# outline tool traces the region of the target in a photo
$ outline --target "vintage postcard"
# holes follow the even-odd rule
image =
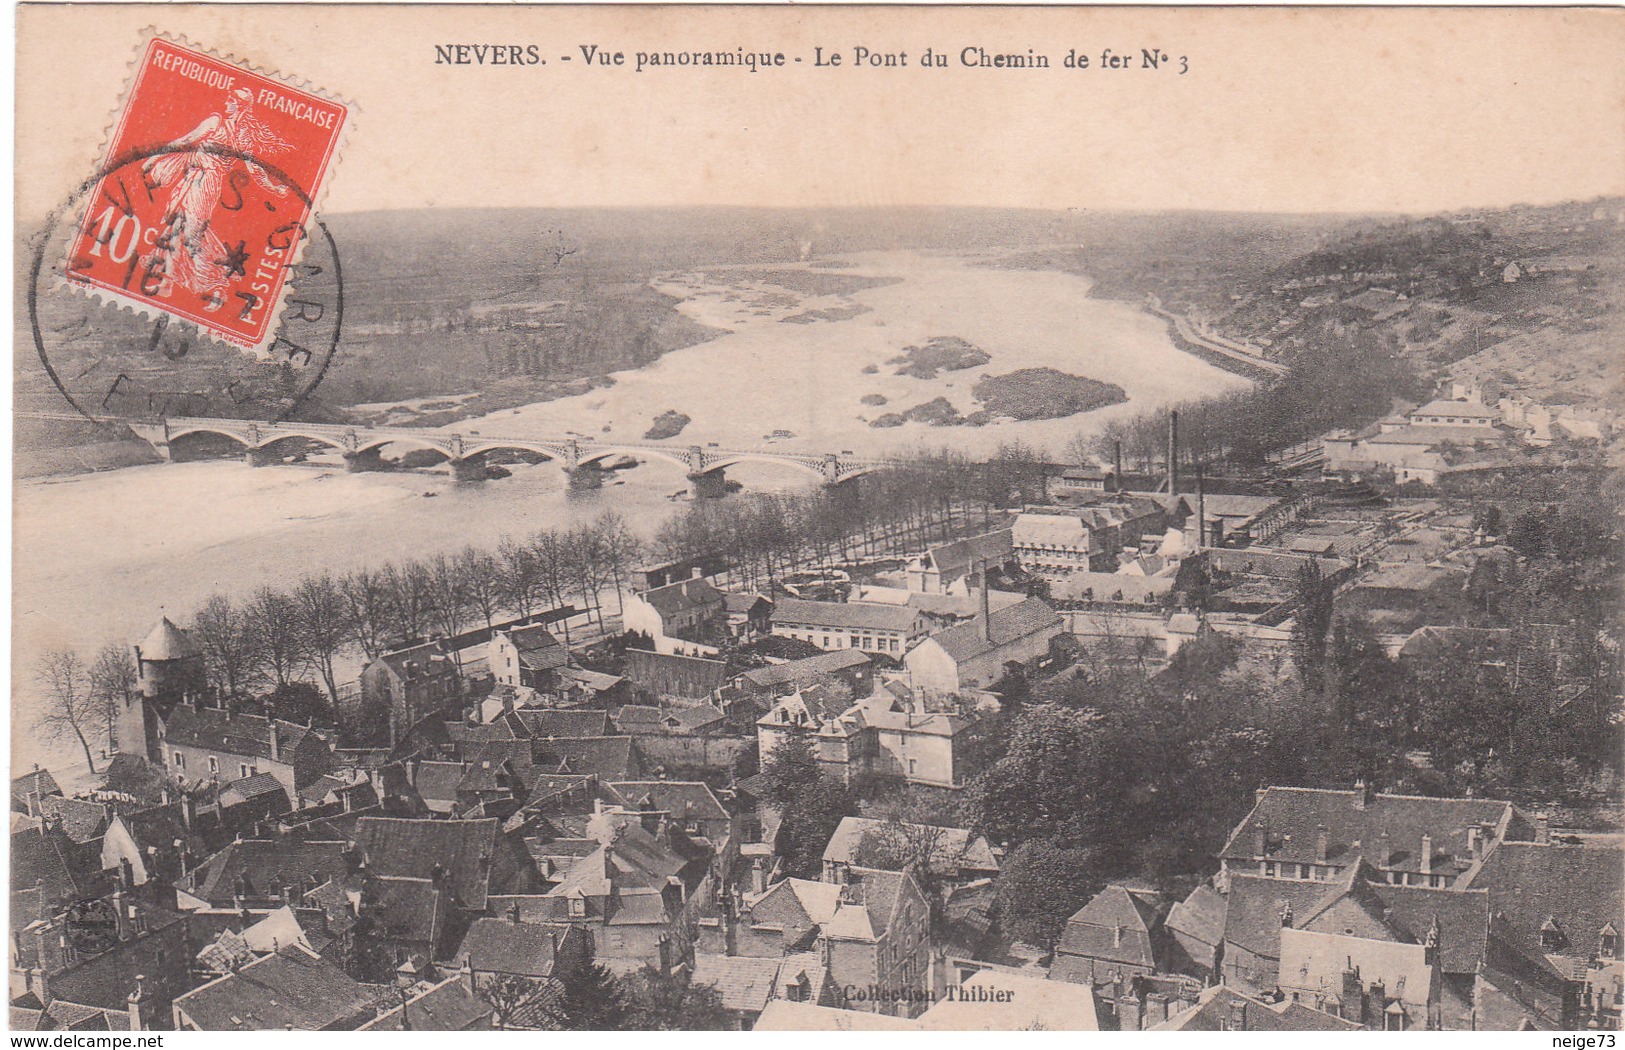
[[[11,766],[11,1027],[20,1031],[1529,1031],[1613,1036],[1625,997],[1625,728],[1620,655],[1625,422],[1625,13],[1618,9],[82,4],[22,3],[17,12]]]

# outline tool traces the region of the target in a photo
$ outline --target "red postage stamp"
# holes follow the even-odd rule
[[[159,36],[143,48],[133,83],[69,246],[65,275],[68,283],[153,314],[184,320],[232,344],[260,351],[274,340],[285,291],[300,255],[319,191],[335,159],[350,112],[345,104]]]

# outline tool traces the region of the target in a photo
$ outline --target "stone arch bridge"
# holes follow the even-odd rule
[[[606,461],[621,456],[665,461],[683,470],[695,498],[715,498],[725,493],[726,467],[745,462],[764,462],[799,471],[833,486],[889,466],[892,461],[856,458],[847,453],[804,453],[766,449],[725,449],[710,445],[683,446],[638,442],[603,442],[581,437],[500,437],[442,428],[374,427],[296,422],[270,422],[208,418],[176,417],[130,423],[131,428],[168,460],[176,458],[172,443],[191,435],[211,434],[225,437],[245,446],[245,462],[257,467],[281,462],[276,444],[300,438],[340,450],[350,471],[382,470],[381,450],[388,444],[431,450],[447,457],[456,480],[470,482],[486,479],[484,454],[501,449],[539,454],[560,464],[575,488],[600,487]]]

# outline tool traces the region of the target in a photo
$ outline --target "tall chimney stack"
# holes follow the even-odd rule
[[[1202,468],[1197,466],[1195,480],[1197,509],[1196,548],[1198,549],[1207,544],[1206,529],[1204,483]]]
[[[985,640],[992,642],[990,615],[990,603],[988,589],[986,561],[981,559],[978,563],[979,589],[979,612],[983,636]]]
[[[1177,494],[1178,488],[1178,411],[1170,411],[1169,418],[1167,460],[1169,491],[1171,496]]]
[[[1114,491],[1121,492],[1124,487],[1123,471],[1122,442],[1120,438],[1114,441],[1114,463],[1113,468],[1114,472],[1113,487]]]

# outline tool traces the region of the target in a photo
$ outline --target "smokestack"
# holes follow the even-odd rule
[[[1114,441],[1114,478],[1113,485],[1114,491],[1122,491],[1124,486],[1123,475],[1122,441],[1119,439]]]
[[[979,570],[978,574],[980,583],[979,592],[979,611],[983,636],[986,641],[992,642],[990,615],[990,603],[988,589],[986,561],[978,562]]]
[[[1196,545],[1198,549],[1207,543],[1206,532],[1204,480],[1202,469],[1197,467],[1196,474],[1197,518]]]
[[[1169,420],[1167,459],[1169,491],[1171,495],[1177,494],[1178,488],[1178,411],[1170,411]]]

